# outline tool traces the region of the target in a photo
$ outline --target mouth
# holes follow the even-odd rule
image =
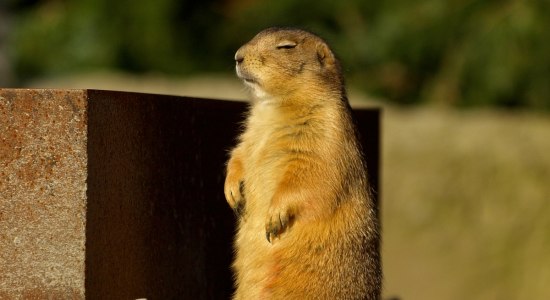
[[[246,83],[251,84],[256,84],[258,83],[255,77],[242,70],[243,69],[238,66],[237,65],[236,70],[237,76],[241,79]]]
[[[242,80],[246,83],[252,84],[256,83],[256,80],[252,78],[245,77],[241,77]]]

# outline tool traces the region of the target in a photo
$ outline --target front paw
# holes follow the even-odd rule
[[[279,237],[283,232],[287,230],[290,224],[293,219],[293,215],[287,207],[279,205],[275,206],[272,205],[268,212],[265,228],[266,232],[266,238],[269,243],[273,243],[274,239]]]
[[[224,190],[225,196],[228,203],[235,213],[239,217],[243,214],[245,201],[244,194],[244,182],[242,179],[238,179],[232,176],[227,176],[226,178]]]

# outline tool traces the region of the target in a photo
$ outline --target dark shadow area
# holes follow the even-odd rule
[[[232,287],[231,275],[229,267],[232,256],[231,246],[234,222],[233,215],[223,196],[224,165],[227,151],[233,144],[244,107],[243,103],[182,98],[166,96],[98,91],[89,91],[88,138],[88,201],[86,257],[86,293],[88,299],[133,299],[141,297],[151,299],[221,299],[229,297]]]

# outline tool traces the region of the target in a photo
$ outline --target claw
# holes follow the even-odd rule
[[[245,209],[244,188],[244,183],[241,179],[238,184],[238,191],[231,189],[228,191],[230,199],[228,199],[228,201],[234,213],[237,217],[241,217],[244,213]]]
[[[242,180],[240,181],[239,182],[239,191],[242,197],[244,197],[244,188],[245,190],[244,181]]]
[[[266,238],[269,243],[271,243],[273,242],[273,238],[276,237],[276,233],[277,233],[274,227],[275,227],[272,221],[270,221],[266,228]]]
[[[288,221],[285,217],[280,214],[276,215],[278,216],[270,220],[266,227],[266,238],[269,243],[273,243],[273,239],[279,236],[282,232],[286,230],[286,227],[288,223]]]
[[[236,202],[236,206],[234,207],[233,211],[237,217],[241,217],[244,213],[245,207],[245,205],[243,201],[238,201],[240,202]]]
[[[281,231],[284,227],[285,229],[286,223],[287,222],[283,222],[282,218],[281,220],[281,216],[279,213],[279,219],[280,227],[279,227]]]

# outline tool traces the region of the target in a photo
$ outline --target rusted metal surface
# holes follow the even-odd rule
[[[86,290],[91,299],[133,299],[137,298],[158,299],[229,299],[232,283],[229,266],[232,258],[233,215],[223,197],[224,167],[227,151],[233,143],[244,107],[243,103],[140,94],[94,91],[89,91],[89,141],[88,214],[86,263],[87,269]]]

